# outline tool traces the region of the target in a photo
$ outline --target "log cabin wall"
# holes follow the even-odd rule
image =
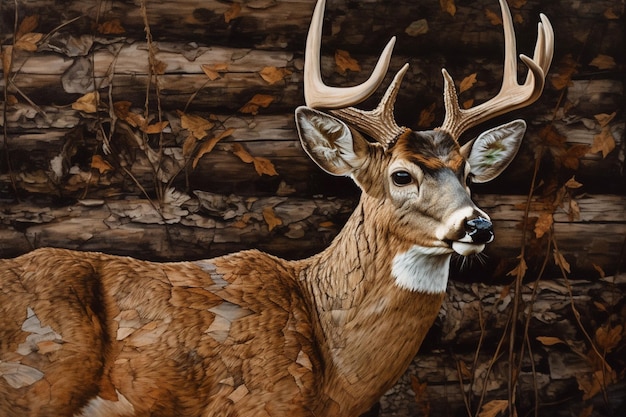
[[[304,103],[302,88],[303,45],[315,0],[169,1],[1,0],[0,9],[3,66],[0,159],[0,257],[13,256],[45,245],[107,252],[154,260],[201,259],[253,246],[287,258],[303,257],[321,250],[335,236],[356,203],[357,189],[349,180],[326,176],[305,154],[299,144],[293,119],[294,108]],[[490,246],[486,263],[454,272],[465,295],[448,300],[448,311],[464,312],[478,292],[471,286],[507,282],[524,242],[528,277],[537,277],[553,235],[573,277],[587,279],[618,274],[626,268],[626,203],[624,81],[624,2],[620,0],[583,1],[510,0],[520,53],[531,55],[540,11],[550,18],[556,33],[556,53],[542,98],[530,107],[491,121],[485,128],[516,118],[525,118],[529,126],[520,154],[496,182],[474,188],[476,201],[494,218],[497,240]],[[371,0],[365,1],[329,0],[325,17],[322,66],[326,83],[345,86],[365,80],[390,36],[398,37],[387,82],[404,62],[411,64],[395,107],[398,122],[415,129],[435,128],[443,119],[441,67],[446,67],[456,80],[462,105],[478,104],[496,94],[501,83],[503,38],[497,0]],[[438,334],[448,332],[444,313],[425,352],[425,365],[414,364],[411,372],[423,381],[439,362],[460,357],[438,355],[442,348],[455,350],[469,363],[472,351],[438,339]],[[442,371],[430,381],[439,387],[430,393],[434,401],[443,401],[449,394],[450,410],[467,407],[457,379]],[[406,396],[411,383],[408,374],[383,407],[414,416],[420,402]],[[555,385],[544,384],[547,401],[571,388],[573,375],[567,375]],[[597,317],[586,309],[591,301],[606,304],[607,296],[586,297],[582,322],[592,324]],[[623,303],[624,276],[615,283],[619,295],[612,305]],[[535,353],[544,361],[557,356],[553,348]],[[546,268],[558,275],[563,262],[556,258]],[[540,376],[554,382],[556,365]],[[372,107],[383,91],[362,105]],[[526,201],[534,177],[534,197]],[[500,287],[489,287],[486,293],[505,291]]]

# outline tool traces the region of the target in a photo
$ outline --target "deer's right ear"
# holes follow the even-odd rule
[[[369,143],[357,132],[351,130],[343,121],[324,113],[304,106],[296,108],[295,116],[298,133],[304,149],[309,156],[325,171],[333,175],[352,175],[365,161],[368,154]]]

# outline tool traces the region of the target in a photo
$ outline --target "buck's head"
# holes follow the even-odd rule
[[[442,254],[456,252],[462,255],[478,254],[494,237],[492,225],[488,216],[472,202],[467,184],[489,182],[505,169],[517,153],[526,127],[524,121],[517,120],[489,130],[463,146],[459,146],[459,137],[465,130],[495,116],[532,103],[540,96],[552,57],[553,35],[549,21],[542,15],[533,60],[521,54],[521,59],[530,69],[524,84],[518,84],[516,77],[516,48],[510,13],[504,0],[500,0],[505,30],[505,57],[504,80],[500,94],[477,107],[465,110],[459,108],[454,83],[448,73],[443,69],[446,116],[442,126],[434,130],[417,132],[397,125],[393,116],[393,106],[403,76],[408,68],[408,63],[399,71],[376,109],[365,111],[349,107],[362,101],[374,92],[385,76],[395,39],[389,42],[369,80],[355,87],[339,88],[326,86],[321,79],[318,59],[325,0],[319,0],[315,10],[307,40],[305,62],[305,98],[307,105],[296,109],[296,122],[304,149],[319,166],[330,174],[351,176],[367,195],[377,200],[380,209],[388,219],[387,229],[390,234],[396,234],[411,248],[417,248],[425,254]],[[325,109],[327,113],[315,109]]]

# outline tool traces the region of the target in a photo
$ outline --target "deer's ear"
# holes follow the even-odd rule
[[[311,158],[315,162],[324,170],[333,175],[351,175],[364,163],[368,155],[368,142],[357,132],[352,130],[343,122],[336,118],[319,111],[303,106],[296,108],[295,117],[299,136],[304,149]]]
[[[526,128],[526,123],[522,120],[516,120],[484,132],[475,139],[466,144],[461,148],[461,152],[466,158],[470,166],[470,171],[472,175],[472,182],[477,183],[484,183],[492,180],[502,173],[514,158],[518,151],[522,141]]]

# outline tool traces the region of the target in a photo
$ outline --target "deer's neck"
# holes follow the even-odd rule
[[[323,387],[326,400],[318,415],[332,414],[351,415],[366,411],[369,404],[363,404],[364,399],[375,400],[396,382],[417,352],[418,348],[437,315],[445,293],[450,255],[439,252],[427,253],[413,246],[405,239],[390,232],[385,219],[377,217],[384,215],[376,200],[364,196],[341,232],[327,250],[302,262],[300,277],[304,292],[308,294],[319,319],[317,332],[327,370]]]

